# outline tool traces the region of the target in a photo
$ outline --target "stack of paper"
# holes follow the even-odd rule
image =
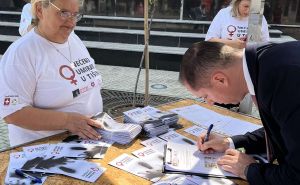
[[[96,129],[99,134],[101,134],[102,138],[105,139],[111,140],[117,143],[122,144],[128,144],[141,132],[142,128],[140,125],[134,124],[123,124],[119,123],[114,120],[106,113],[100,113],[96,118],[100,123],[103,127],[100,129]]]
[[[101,167],[99,164],[94,163],[83,160],[83,158],[103,158],[104,154],[108,147],[92,144],[74,144],[60,143],[58,144],[45,144],[26,147],[23,148],[23,152],[11,153],[10,157],[10,161],[5,182],[5,184],[34,184],[33,178],[43,183],[46,180],[47,174],[59,174],[68,176],[90,182],[95,182],[102,174],[106,169]]]
[[[153,137],[167,132],[170,126],[175,126],[178,121],[178,115],[170,112],[165,112],[161,111],[158,109],[148,106],[147,107],[134,109],[124,112],[124,122],[127,123],[133,123],[138,124],[142,126],[145,133],[148,137]]]
[[[141,177],[151,181],[154,182],[158,181],[164,174],[162,172],[162,166],[160,165],[154,164],[150,161],[146,161],[124,153],[109,163],[111,165],[118,168],[123,170]]]

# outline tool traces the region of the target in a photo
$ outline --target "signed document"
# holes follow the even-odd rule
[[[203,176],[222,177],[238,177],[230,173],[223,170],[217,165],[217,161],[224,153],[205,154],[198,150],[197,145],[180,144],[178,143],[168,142],[165,149],[164,160],[164,171],[167,173],[179,173],[195,175]]]

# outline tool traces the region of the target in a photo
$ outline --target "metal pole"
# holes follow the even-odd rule
[[[181,0],[180,14],[180,20],[183,20],[183,10],[184,4],[184,0]]]
[[[144,46],[145,60],[145,98],[144,105],[147,106],[149,102],[149,51],[148,47],[149,43],[149,36],[148,19],[148,0],[144,0],[144,40],[145,48]]]
[[[265,0],[252,0],[251,3],[250,13],[249,18],[248,24],[247,39],[247,45],[252,44],[254,44],[258,43],[262,41],[262,32],[261,34],[262,23],[263,13]],[[252,99],[249,93],[242,101],[240,104],[239,111],[247,114],[251,114],[252,110]]]

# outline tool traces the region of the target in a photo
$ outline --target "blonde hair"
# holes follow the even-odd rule
[[[240,4],[242,0],[232,0],[230,4],[232,7],[231,13],[233,17],[240,17],[239,8],[239,4]],[[250,1],[252,0],[248,0]]]
[[[31,2],[32,10],[31,8],[33,20],[32,21],[33,25],[37,26],[39,21],[38,17],[36,15],[37,3],[41,3],[44,8],[47,8],[49,6],[49,2],[53,3],[57,0],[31,0]],[[78,0],[80,8],[82,8],[84,3],[84,0]]]

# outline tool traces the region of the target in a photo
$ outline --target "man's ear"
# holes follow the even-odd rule
[[[228,80],[229,80],[227,75],[224,73],[220,71],[216,71],[218,72],[213,73],[211,77],[211,84],[216,87],[227,87],[228,85]]]

